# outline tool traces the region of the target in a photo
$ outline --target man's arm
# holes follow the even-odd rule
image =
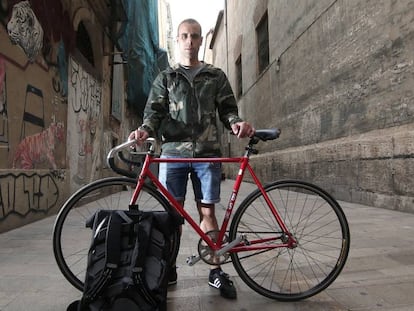
[[[220,86],[218,92],[216,96],[216,100],[218,104],[218,111],[221,122],[222,121],[226,128],[231,129],[234,134],[239,138],[249,137],[254,136],[255,130],[248,122],[244,121],[239,117],[238,113],[238,109],[235,97],[228,79],[224,73],[220,69],[220,74],[219,81],[218,85]]]
[[[142,127],[146,130],[150,132],[150,134],[156,134],[158,130],[163,119],[167,117],[169,112],[168,109],[168,91],[166,86],[165,75],[162,73],[160,73],[153,82],[144,111],[143,122]]]
[[[143,124],[129,134],[128,140],[137,139],[139,143],[144,141],[151,135],[156,135],[162,120],[168,115],[167,99],[168,93],[166,88],[165,77],[161,72],[156,78],[153,83],[144,111]]]

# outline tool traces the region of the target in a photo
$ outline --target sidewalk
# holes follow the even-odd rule
[[[351,249],[347,264],[338,279],[327,289],[318,295],[303,301],[292,303],[273,301],[259,295],[246,287],[236,274],[231,264],[222,268],[230,274],[238,290],[238,299],[229,301],[220,297],[217,290],[210,288],[207,284],[208,266],[201,262],[190,268],[185,262],[186,257],[196,252],[198,239],[185,226],[178,262],[178,284],[169,291],[168,310],[174,311],[247,310],[273,311],[314,310],[398,310],[405,311],[414,310],[414,214],[410,214],[359,205],[340,202],[343,207],[349,221],[351,233]],[[43,220],[0,235],[0,311],[64,311],[69,303],[79,298],[81,293],[72,287],[63,277],[58,269],[53,256],[51,238],[52,229],[55,216]],[[232,182],[227,180],[222,183],[222,205],[216,206],[220,223],[223,209],[231,190]],[[241,194],[237,202],[242,200]],[[193,207],[188,205],[187,211]]]

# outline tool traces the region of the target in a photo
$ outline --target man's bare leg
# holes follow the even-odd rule
[[[200,218],[200,228],[201,228],[203,232],[216,231],[219,229],[218,224],[215,213],[215,205],[213,204],[206,204],[198,202],[197,203],[197,207],[199,212]],[[210,269],[214,269],[220,267],[217,265],[212,265]]]
[[[209,279],[209,285],[215,288],[220,290],[220,295],[226,298],[233,299],[237,298],[237,293],[232,281],[230,279],[228,274],[224,273],[221,269],[219,265],[219,258],[215,258],[216,265],[212,265],[210,270]],[[216,231],[219,229],[217,219],[215,213],[215,208],[214,204],[209,204],[197,203],[197,207],[199,212],[200,218],[200,228],[205,232],[212,231],[212,230]]]

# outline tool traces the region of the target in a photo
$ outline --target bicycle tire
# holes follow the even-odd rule
[[[91,183],[81,188],[72,195],[64,204],[60,210],[54,224],[53,233],[53,248],[55,259],[60,270],[66,279],[76,288],[81,291],[83,290],[85,274],[87,265],[87,258],[91,240],[91,229],[85,227],[85,221],[99,209],[116,210],[128,210],[128,206],[137,182],[135,179],[123,177],[108,177]],[[145,184],[137,200],[140,210],[147,211],[171,211],[172,208],[166,199],[153,187]],[[178,252],[179,244],[179,233],[177,229],[172,238],[171,258],[175,258]]]
[[[264,189],[278,211],[287,228],[297,241],[297,246],[293,248],[274,248],[266,251],[262,250],[231,253],[232,262],[240,278],[253,290],[266,297],[282,301],[296,301],[311,297],[325,289],[337,278],[344,266],[349,252],[350,242],[350,235],[348,223],[342,209],[335,199],[325,191],[319,187],[306,182],[294,180],[282,180],[265,186]],[[235,214],[230,227],[230,241],[234,239],[241,234],[246,234],[247,240],[265,238],[281,231],[262,194],[259,189],[250,194],[240,205]]]

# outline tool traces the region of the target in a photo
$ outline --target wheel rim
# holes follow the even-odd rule
[[[345,217],[335,201],[319,188],[305,183],[284,183],[267,187],[266,190],[270,198],[278,208],[280,215],[298,243],[297,247],[289,249],[285,248],[274,249],[265,251],[255,251],[232,254],[232,260],[241,278],[254,290],[267,297],[282,300],[297,300],[309,297],[316,294],[331,284],[343,267],[349,250],[349,231]],[[248,197],[240,206],[231,229],[231,240],[241,234],[246,234],[249,240],[274,236],[275,231],[281,231],[260,193],[256,193]]]

